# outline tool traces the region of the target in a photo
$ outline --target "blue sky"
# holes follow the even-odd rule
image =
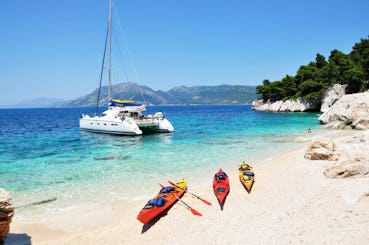
[[[340,0],[280,1],[216,0],[188,0],[184,1],[166,0],[114,0],[115,8],[124,32],[125,38],[138,76],[129,76],[129,80],[148,86],[156,90],[167,90],[180,85],[192,86],[229,84],[240,85],[258,85],[265,79],[278,80],[287,74],[294,75],[299,66],[314,60],[317,52],[328,58],[331,50],[337,49],[347,53],[351,51],[353,45],[369,35],[369,1],[365,0],[344,1]],[[108,11],[108,0],[0,0],[0,105],[12,104],[24,100],[41,97],[71,99],[88,93],[97,88],[102,56]],[[114,83],[125,82],[120,56],[113,57]],[[113,30],[120,36],[117,23]]]

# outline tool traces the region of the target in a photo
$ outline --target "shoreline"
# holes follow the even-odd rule
[[[326,178],[323,173],[326,163],[304,159],[304,154],[310,140],[282,153],[271,156],[267,160],[254,163],[255,175],[255,182],[250,195],[245,191],[238,179],[236,166],[226,171],[230,179],[231,190],[225,203],[223,212],[221,211],[211,188],[211,175],[209,175],[209,184],[189,185],[189,190],[211,202],[213,206],[208,206],[187,194],[183,197],[184,201],[203,214],[203,217],[194,216],[179,203],[173,206],[168,213],[142,234],[143,225],[135,218],[147,200],[116,201],[105,204],[92,204],[56,214],[50,213],[50,216],[41,223],[31,224],[18,224],[15,218],[11,224],[9,244],[17,240],[17,234],[27,234],[33,244],[98,244],[158,244],[156,243],[173,244],[203,243],[207,244],[242,243],[248,234],[253,241],[261,244],[294,243],[314,244],[321,243],[365,243],[369,238],[367,234],[369,208],[369,197],[363,197],[354,202],[347,202],[350,191],[349,185],[357,185],[357,181]],[[360,133],[352,131],[329,131],[319,135],[337,138]]]

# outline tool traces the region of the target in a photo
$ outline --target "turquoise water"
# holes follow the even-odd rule
[[[250,105],[213,105],[211,106],[174,106],[148,107],[148,112],[161,111],[165,112],[175,128],[174,133],[129,137],[99,134],[80,131],[78,122],[80,113],[93,112],[93,108],[24,109],[0,110],[0,188],[4,188],[12,194],[16,206],[22,206],[47,199],[56,199],[53,205],[60,207],[66,207],[76,203],[93,202],[103,197],[107,200],[123,199],[128,200],[144,199],[153,195],[159,187],[158,182],[165,182],[169,179],[187,178],[190,185],[199,185],[208,183],[220,166],[227,171],[235,168],[243,159],[251,163],[259,162],[286,148],[307,140],[306,130],[310,127],[313,131],[321,128],[315,113],[269,113],[252,111]]]

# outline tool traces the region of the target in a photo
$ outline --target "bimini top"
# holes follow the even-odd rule
[[[135,104],[133,100],[122,100],[112,99],[111,101],[110,99],[109,106],[115,106],[119,107],[128,106],[141,106],[141,104]]]

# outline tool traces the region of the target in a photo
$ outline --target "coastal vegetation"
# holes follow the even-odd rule
[[[327,61],[323,55],[317,53],[315,60],[305,65],[300,66],[295,76],[286,75],[282,80],[272,82],[267,79],[264,80],[262,85],[256,86],[256,92],[263,101],[269,101],[273,102],[283,100],[283,101],[291,99],[294,100],[301,98],[309,100],[320,100],[327,89],[335,84],[347,84],[346,91],[347,94],[362,92],[369,89],[369,39],[364,38],[353,46],[352,50],[348,55],[336,49],[331,51]]]

